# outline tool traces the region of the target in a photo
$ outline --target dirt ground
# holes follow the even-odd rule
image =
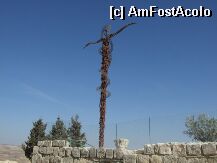
[[[3,161],[9,160],[10,161],[16,161],[18,163],[29,163],[31,162],[27,159],[25,157],[23,150],[20,148],[22,147],[10,145],[0,145],[0,163]]]

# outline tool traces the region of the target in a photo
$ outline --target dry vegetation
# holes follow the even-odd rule
[[[10,145],[0,145],[0,163],[2,163],[4,161],[8,160],[12,161],[16,161],[18,163],[29,163],[31,162],[27,159],[25,157],[23,150],[20,148],[22,147]]]

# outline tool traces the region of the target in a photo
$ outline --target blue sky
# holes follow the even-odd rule
[[[186,116],[204,112],[212,116],[217,116],[217,78],[216,74],[217,66],[217,17],[217,2],[212,0],[201,1],[177,0],[160,2],[151,0],[144,1],[140,0],[133,2],[129,0],[121,1],[82,0],[78,1],[42,0],[35,1],[23,0],[0,0],[0,7],[0,131],[0,144],[20,144],[25,141],[33,122],[39,118],[43,118],[50,126],[59,115],[67,124],[72,115],[79,114],[81,120],[89,135],[90,143],[97,144],[99,111],[99,93],[95,88],[100,85],[100,76],[99,71],[101,60],[98,50],[100,45],[91,46],[86,49],[81,48],[89,41],[100,39],[101,28],[106,24],[111,24],[113,32],[125,24],[136,21],[137,25],[130,27],[113,40],[114,48],[110,74],[111,84],[108,89],[113,94],[108,100],[107,115],[106,144],[110,146],[114,136],[114,124],[119,122],[119,136],[130,138],[132,143],[139,145],[138,141],[148,142],[147,131],[147,124],[148,116],[152,117],[153,142],[166,141],[189,141],[187,137],[182,134],[184,127],[184,120]],[[154,5],[164,8],[169,8],[179,5],[188,8],[196,8],[203,6],[213,11],[213,16],[209,18],[162,18],[158,17],[146,18],[127,18],[123,21],[119,20],[109,20],[109,5],[127,7],[134,5],[139,8],[143,8]]]

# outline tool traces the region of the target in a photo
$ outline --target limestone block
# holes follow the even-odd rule
[[[171,145],[169,144],[156,144],[155,147],[155,151],[157,154],[164,155],[171,155],[172,154]]]
[[[116,149],[115,151],[114,149],[114,158],[118,159],[122,159],[124,155],[130,155],[135,154],[135,151],[131,150],[123,149],[125,150],[120,149]]]
[[[213,155],[217,155],[216,146],[215,144],[211,143],[206,143],[208,144],[204,144],[203,143],[202,148],[203,155],[208,156]]]
[[[148,144],[144,146],[144,154],[150,155],[154,154],[154,145]]]
[[[198,158],[189,158],[187,161],[187,163],[203,163],[201,162],[200,162]]]
[[[58,155],[61,157],[64,157],[66,154],[65,148],[60,148],[59,151]]]
[[[103,148],[98,148],[97,151],[97,158],[105,158],[106,152],[107,151]]]
[[[137,157],[138,156],[134,154],[132,155],[124,155],[123,158],[123,163],[136,163]]]
[[[123,150],[127,149],[129,142],[129,140],[128,139],[120,138],[116,140],[114,140],[116,148],[116,149],[120,149]]]
[[[47,147],[39,147],[39,150],[38,150],[40,154],[42,154],[46,155],[47,151]]]
[[[150,163],[163,163],[162,157],[157,155],[152,155],[152,157],[150,159]]]
[[[155,144],[154,147],[154,152],[155,154],[159,154],[159,145],[161,144]]]
[[[51,156],[52,157],[46,156],[44,157],[43,158],[42,163],[49,163],[50,161],[49,160],[53,157]]]
[[[173,144],[172,147],[173,155],[178,156],[186,156],[186,145],[184,144]]]
[[[137,157],[137,163],[149,163],[149,159],[150,159],[148,155],[146,155],[138,154]]]
[[[67,141],[65,140],[53,140],[52,145],[54,147],[69,147],[69,145]]]
[[[113,149],[106,149],[106,158],[112,159],[113,157]]]
[[[89,150],[86,148],[82,148],[81,147],[80,152],[81,157],[85,158],[89,157]]]
[[[177,157],[170,155],[165,155],[167,156],[163,156],[163,163],[177,163],[178,160]]]
[[[44,141],[38,141],[37,146],[42,147],[44,143]]]
[[[61,157],[57,156],[55,156],[53,160],[54,161],[50,163],[63,163],[63,161]]]
[[[55,147],[59,147],[59,140],[53,140],[52,146]]]
[[[187,154],[190,156],[197,156],[201,155],[201,145],[199,144],[187,144]]]
[[[114,158],[118,159],[122,159],[124,154],[124,151],[119,149],[115,149],[117,150],[114,150]]]
[[[33,155],[36,154],[40,153],[39,152],[39,147],[38,146],[34,146],[33,149]]]
[[[64,150],[65,148],[65,153],[66,157],[70,157],[72,152],[72,147],[65,147]]]
[[[63,157],[63,163],[73,163],[73,158],[69,157],[65,157],[64,159]]]
[[[80,160],[81,159],[75,159],[74,158],[73,163],[81,163]]]
[[[96,162],[89,160],[81,158],[79,159],[74,159],[74,163],[96,163]]]
[[[189,158],[187,161],[187,163],[208,163],[206,158]]]
[[[48,155],[53,154],[53,147],[46,147],[46,154]]]
[[[54,147],[59,147],[59,140],[53,140],[52,145]]]
[[[54,161],[54,157],[56,156],[49,156],[51,157],[47,156],[46,157],[48,157],[48,162],[45,163],[53,163]],[[45,159],[46,159],[47,158],[45,158]]]
[[[187,159],[184,157],[179,157],[177,161],[177,163],[187,163]]]
[[[80,149],[77,147],[73,147],[72,150],[72,156],[76,158],[79,158],[80,156]]]
[[[42,156],[40,154],[36,154],[32,156],[32,163],[42,163]]]
[[[43,141],[43,145],[41,146],[48,147],[52,147],[52,141],[48,140],[44,140],[46,141]]]
[[[53,154],[54,156],[58,156],[59,154],[59,147],[53,147]]]
[[[205,158],[199,158],[199,163],[208,163],[207,159]]]
[[[207,163],[217,163],[217,157],[212,157],[214,158],[209,158],[207,159]]]
[[[89,150],[89,154],[90,156],[88,157],[92,158],[96,158],[96,149],[94,148],[90,148]]]

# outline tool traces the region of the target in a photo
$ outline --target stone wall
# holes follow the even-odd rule
[[[32,163],[85,163],[102,162],[111,163],[116,162],[131,163],[217,163],[217,143],[190,143],[186,144],[182,143],[175,143],[155,144],[145,145],[143,149],[133,150],[126,150],[125,146],[121,146],[115,149],[98,148],[85,148],[69,147],[68,142],[61,140],[57,140],[53,141],[39,141],[37,146],[35,146],[33,152]]]

